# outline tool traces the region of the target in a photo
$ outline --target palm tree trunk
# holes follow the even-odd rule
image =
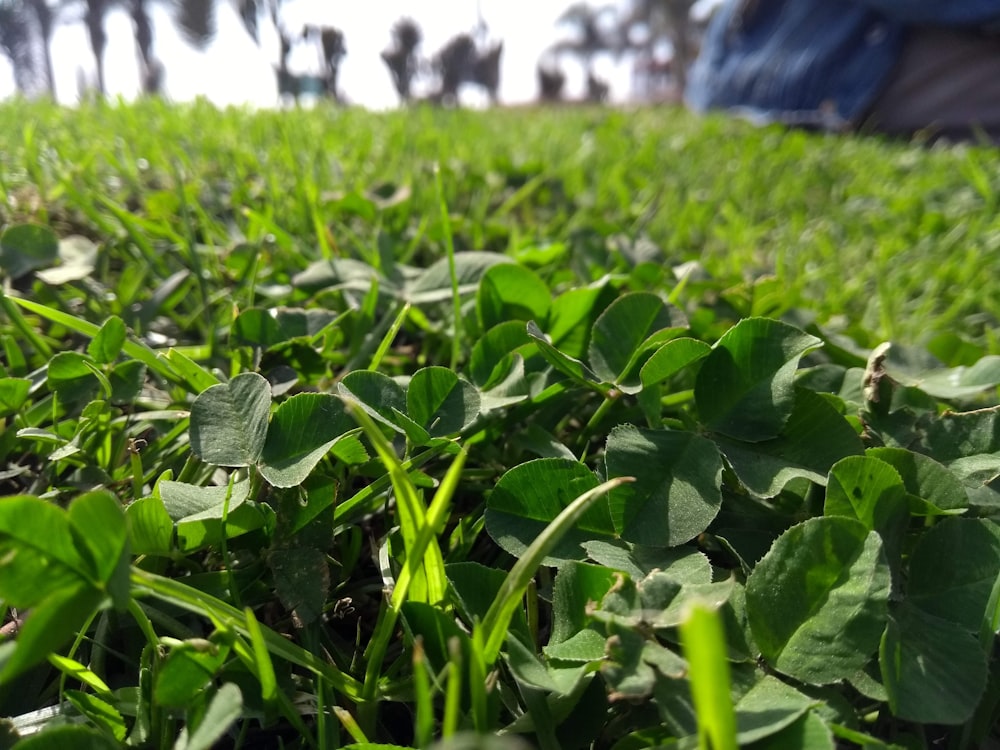
[[[104,70],[104,55],[107,39],[104,27],[105,16],[107,9],[107,0],[86,0],[85,22],[87,26],[91,47],[95,60],[97,72],[97,86],[99,94],[103,98],[106,92]]]
[[[151,20],[146,5],[146,0],[131,0],[130,7],[134,30],[136,47],[140,72],[140,81],[143,94],[148,95],[155,95],[159,93],[162,85],[162,64],[156,59],[153,49],[153,32]]]
[[[679,96],[683,97],[687,80],[687,70],[691,61],[690,14],[691,3],[686,0],[675,1],[670,4],[668,9],[671,20],[671,39],[674,50],[674,71]]]
[[[53,20],[53,13],[46,0],[30,0],[30,7],[35,16],[38,28],[41,36],[43,65],[47,92],[51,98],[55,100],[55,78],[51,55],[51,43]]]
[[[24,18],[17,13],[16,9],[0,3],[0,54],[9,59],[13,69],[15,86],[19,94],[25,93],[30,84],[32,72],[30,65],[31,59],[27,56],[23,42],[24,36]]]
[[[40,38],[33,14],[27,6],[22,3],[0,1],[0,54],[8,58],[13,68],[15,86],[18,92],[27,96],[34,96],[48,89],[48,83],[42,79],[45,75],[41,62]]]

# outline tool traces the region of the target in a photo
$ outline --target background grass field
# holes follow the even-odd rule
[[[771,274],[778,280],[764,304],[772,314],[799,306],[856,333],[868,345],[878,338],[923,343],[938,332],[958,332],[992,353],[1000,298],[994,291],[1000,245],[999,184],[995,150],[964,147],[924,148],[870,138],[835,137],[752,127],[726,118],[697,118],[673,108],[635,110],[583,109],[468,111],[411,110],[381,114],[323,109],[291,112],[218,111],[206,104],[177,107],[150,102],[125,107],[103,106],[64,110],[42,104],[8,103],[0,108],[0,131],[6,134],[0,150],[0,221],[49,220],[63,233],[79,232],[104,242],[132,244],[184,238],[202,249],[209,275],[235,243],[270,236],[293,268],[325,255],[371,259],[380,251],[427,261],[442,254],[442,233],[433,193],[432,165],[440,163],[456,247],[548,256],[553,267],[580,263],[590,253],[620,252],[651,261],[644,273],[655,278],[659,267],[695,260],[720,282],[736,284]],[[375,210],[370,199],[397,198],[390,210]]]
[[[350,747],[423,748],[467,730],[515,750],[507,735],[526,736],[542,750],[635,750],[652,747],[971,748],[997,740],[1000,674],[994,651],[1000,620],[1000,406],[998,157],[996,150],[808,134],[664,108],[362,111],[333,109],[252,112],[148,101],[67,109],[27,101],[0,104],[0,584],[0,711],[38,747]]]

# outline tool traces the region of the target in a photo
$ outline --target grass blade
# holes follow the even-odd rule
[[[429,669],[423,647],[422,639],[418,636],[414,644],[412,657],[413,665],[415,711],[414,716],[414,738],[416,747],[422,748],[428,746],[433,738],[434,721],[433,714],[433,699]]]
[[[410,303],[405,303],[402,307],[388,330],[382,339],[369,365],[368,369],[373,370],[377,370],[402,325],[405,321],[410,311]]]
[[[260,625],[250,608],[245,606],[244,611],[246,628],[249,635],[261,688],[261,693],[264,700],[269,702],[275,699],[277,695],[277,683],[274,669]]]
[[[424,510],[412,482],[375,422],[361,409],[351,402],[350,410],[372,442],[391,475],[402,522],[402,503],[407,501],[411,506],[408,511],[414,515],[409,520],[412,535],[408,542],[405,534],[406,561],[397,579],[387,606],[381,609],[370,641],[365,651],[366,669],[363,688],[366,705],[361,715],[363,725],[369,727],[374,719],[371,713],[384,657],[395,628],[401,607],[407,599],[411,584],[418,573],[423,573],[428,584],[427,598],[436,597],[427,603],[435,604],[444,600],[447,585],[442,554],[436,540],[437,527],[447,518],[450,502],[460,478],[466,455],[464,450],[457,455],[432,500],[430,513]]]
[[[346,709],[336,706],[332,709],[338,719],[351,737],[358,743],[367,746],[369,743],[367,737],[352,715]]]
[[[353,415],[367,435],[381,460],[389,472],[396,500],[400,527],[404,543],[407,563],[404,568],[417,576],[413,584],[424,587],[423,592],[418,588],[414,596],[415,600],[433,604],[443,601],[447,587],[442,553],[434,537],[433,526],[429,524],[427,511],[416,488],[389,443],[373,420],[361,409],[352,403],[350,407]],[[406,595],[406,588],[399,593],[394,590],[392,600],[395,607],[400,606]],[[431,530],[419,542],[421,531],[426,528]],[[420,565],[414,571],[411,561]],[[400,588],[398,580],[396,588]]]
[[[453,637],[448,641],[449,653],[449,661],[447,667],[447,682],[441,732],[442,738],[446,739],[454,735],[457,730],[459,722],[462,692],[462,652],[460,639]]]
[[[730,689],[730,676],[725,637],[718,612],[705,604],[696,602],[690,607],[685,620],[680,625],[683,651],[689,665],[689,679],[698,721],[699,750],[737,750],[736,721]]]
[[[602,484],[577,497],[554,519],[526,550],[508,574],[478,629],[483,635],[483,653],[486,664],[494,663],[504,642],[511,619],[542,561],[569,529],[573,527],[588,508],[600,498],[619,485],[634,481],[633,477],[618,477]]]
[[[251,638],[244,612],[206,593],[177,581],[136,568],[132,568],[131,579],[134,594],[151,596],[198,615],[207,616],[247,638]],[[361,683],[329,662],[320,659],[268,628],[260,625],[260,633],[267,650],[270,654],[306,669],[325,680],[341,694],[351,700],[358,701],[363,697],[363,687]]]
[[[52,322],[63,326],[82,335],[92,338],[99,332],[100,326],[63,312],[24,298],[8,296],[4,298]],[[172,382],[195,388],[198,384],[189,382],[172,370],[157,352],[145,345],[131,340],[126,340],[121,348],[123,353],[146,364],[149,368]]]
[[[387,474],[378,478],[345,501],[337,504],[334,513],[334,523],[338,526],[348,524],[358,517],[374,510],[368,506],[373,505],[379,493],[391,484],[391,476]],[[408,471],[419,468],[443,452],[448,444],[438,447],[429,448],[401,463],[404,470]]]
[[[10,302],[20,302],[20,298],[10,296],[0,291],[0,306],[18,330],[39,354],[49,360],[53,355],[52,349],[45,341],[24,319],[17,308]]]
[[[436,542],[436,536],[443,530],[449,516],[451,501],[461,478],[467,454],[464,448],[453,461],[433,498],[429,509],[413,543],[412,550],[408,550],[406,562],[400,574],[393,592],[393,602],[395,607],[401,607],[410,581],[420,568],[422,560],[426,571],[427,552],[432,549],[437,550],[437,555],[441,555],[440,548]],[[441,579],[445,588],[448,586],[442,557],[440,571]]]

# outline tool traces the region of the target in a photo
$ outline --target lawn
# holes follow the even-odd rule
[[[21,101],[0,106],[0,420],[0,605],[0,711],[19,747],[432,747],[643,748],[987,747],[999,740],[1000,477],[1000,288],[1000,158],[992,148],[916,145],[766,129],[666,108],[368,112],[328,109],[260,113],[151,102],[67,109]]]

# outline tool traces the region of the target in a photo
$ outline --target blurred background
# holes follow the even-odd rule
[[[218,105],[310,106],[322,100],[383,110],[417,99],[460,106],[517,105],[538,102],[674,102],[682,95],[686,69],[697,52],[700,36],[718,0],[622,0],[606,4],[541,0],[383,0],[360,11],[358,5],[327,0],[0,0],[0,96],[50,96],[67,105],[89,97],[161,96],[177,102],[204,96]]]

